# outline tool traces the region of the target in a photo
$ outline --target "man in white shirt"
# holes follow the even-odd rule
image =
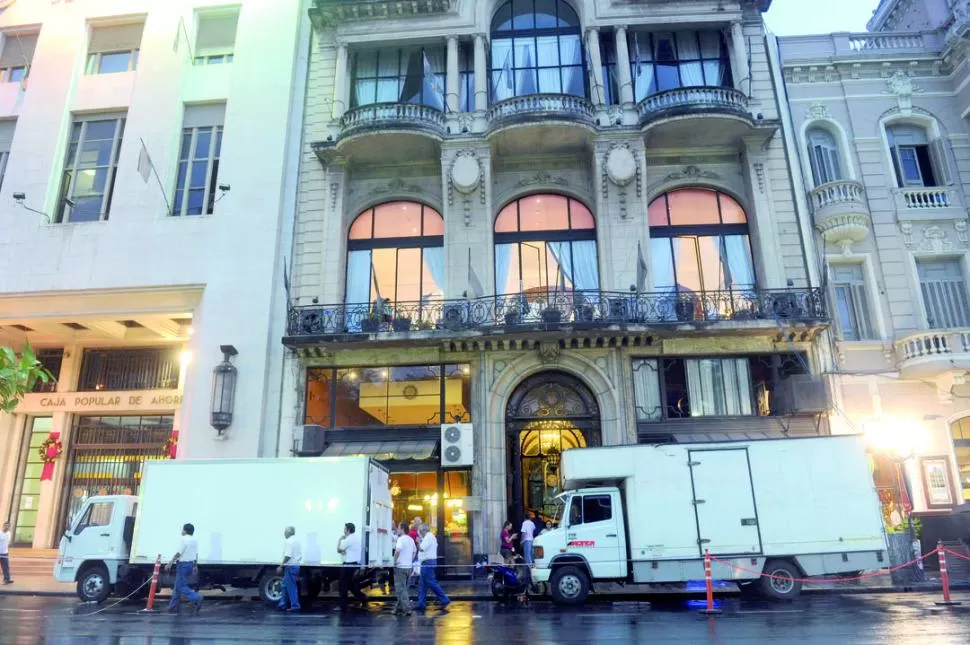
[[[366,603],[367,597],[361,590],[356,579],[356,572],[362,562],[362,545],[360,535],[356,533],[356,529],[354,523],[346,523],[342,537],[338,540],[337,551],[342,557],[343,566],[341,570],[339,585],[340,609],[345,612],[348,608],[348,592],[353,594],[358,601]]]
[[[412,615],[412,610],[408,590],[408,582],[413,569],[416,547],[415,543],[408,533],[408,526],[406,522],[401,522],[397,528],[397,538],[394,551],[394,581],[397,604],[394,610],[394,614]]]
[[[188,580],[198,559],[198,543],[194,535],[194,524],[186,523],[183,527],[181,540],[179,549],[175,554],[167,567],[169,573],[176,566],[176,575],[174,583],[172,596],[168,608],[169,612],[177,612],[179,608],[180,598],[184,596],[193,604],[194,612],[198,615],[202,604],[202,595],[188,587]]]
[[[527,564],[532,564],[533,560],[533,543],[536,530],[536,526],[534,522],[535,513],[530,511],[528,516],[522,524],[520,532],[522,542],[524,561]]]
[[[0,570],[2,570],[3,580],[3,584],[11,584],[13,581],[10,576],[9,559],[9,545],[11,540],[10,527],[9,522],[4,522],[0,534]]]
[[[283,575],[281,599],[278,604],[278,609],[290,612],[298,612],[301,608],[299,600],[298,582],[300,565],[302,558],[302,551],[300,543],[295,536],[295,527],[289,526],[284,529],[284,548],[282,564],[277,568],[277,572]]]
[[[450,604],[450,600],[441,587],[436,578],[438,544],[435,536],[426,524],[422,524],[419,528],[421,539],[419,548],[420,576],[416,608],[423,612],[426,608],[427,589],[431,589],[438,599],[440,609],[444,609]]]

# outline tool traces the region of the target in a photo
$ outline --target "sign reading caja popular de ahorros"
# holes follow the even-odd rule
[[[91,414],[113,413],[117,414],[140,413],[165,413],[177,410],[182,402],[182,392],[178,390],[141,390],[135,391],[43,393],[28,393],[14,410],[15,414],[45,415],[60,412]]]

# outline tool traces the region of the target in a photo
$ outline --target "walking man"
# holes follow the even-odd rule
[[[535,513],[531,510],[528,516],[523,522],[520,530],[524,562],[530,566],[533,562],[533,543],[536,530],[536,526],[534,521]]]
[[[169,572],[176,566],[176,574],[172,596],[168,608],[168,612],[178,612],[181,596],[185,598],[192,603],[195,615],[200,612],[202,604],[202,597],[200,593],[191,589],[188,585],[188,580],[196,564],[198,557],[198,543],[194,535],[194,524],[186,523],[182,529],[180,547],[166,568]]]
[[[432,590],[438,599],[440,609],[444,610],[451,602],[436,579],[436,575],[438,544],[435,536],[426,524],[422,524],[419,528],[421,539],[419,548],[420,576],[416,609],[422,611],[426,610],[426,600],[428,588]]]
[[[11,541],[10,526],[9,522],[4,522],[0,534],[0,570],[2,570],[3,584],[9,584],[14,583],[10,576],[9,553],[9,545]]]
[[[362,562],[362,546],[360,536],[356,533],[355,524],[346,522],[342,537],[338,540],[337,551],[342,557],[343,566],[340,573],[339,587],[340,607],[342,612],[348,610],[348,592],[353,594],[356,599],[363,603],[367,603],[367,597],[361,590],[355,575]]]
[[[302,608],[299,601],[298,582],[300,565],[302,558],[302,552],[300,543],[295,536],[295,527],[289,526],[284,529],[284,549],[282,562],[276,572],[283,575],[281,597],[277,607],[280,611],[297,612]]]
[[[395,564],[394,575],[394,585],[397,598],[397,604],[394,610],[394,614],[412,615],[412,609],[409,596],[408,582],[413,569],[416,547],[415,543],[408,533],[408,526],[406,522],[401,522],[397,528],[397,539],[394,551],[394,560]]]

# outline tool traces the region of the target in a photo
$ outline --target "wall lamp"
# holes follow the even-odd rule
[[[232,423],[237,376],[237,369],[231,362],[232,357],[238,355],[237,349],[232,345],[221,345],[220,350],[223,354],[223,361],[213,369],[213,385],[212,390],[210,423],[217,431],[221,437],[224,432]]]

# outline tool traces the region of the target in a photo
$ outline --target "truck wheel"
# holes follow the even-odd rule
[[[95,565],[83,570],[78,577],[76,591],[80,600],[84,602],[92,602],[101,603],[110,595],[111,587],[108,571],[103,565]]]
[[[555,570],[550,578],[551,595],[554,602],[559,605],[581,605],[585,600],[589,591],[589,579],[587,574],[580,568],[573,566],[563,566]]]
[[[280,601],[282,597],[282,577],[272,569],[263,573],[258,582],[258,589],[259,597],[265,602],[276,606]]]
[[[780,578],[798,578],[800,573],[797,567],[791,562],[787,560],[769,560],[765,565],[763,573],[772,577],[762,577],[758,583],[759,593],[766,599],[777,601],[790,601],[799,596],[803,584],[796,580],[788,580]]]

